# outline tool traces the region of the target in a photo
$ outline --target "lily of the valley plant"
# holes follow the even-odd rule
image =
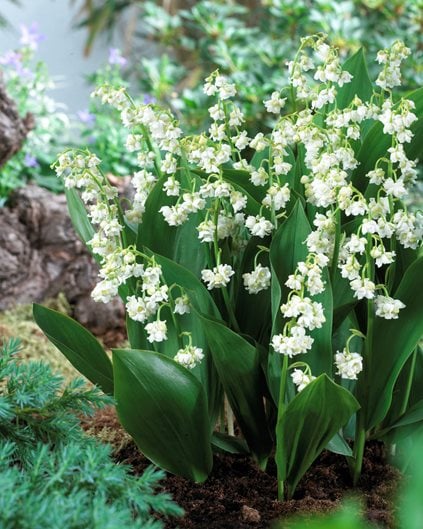
[[[93,94],[120,111],[123,125],[128,129],[127,149],[138,154],[139,170],[132,176],[133,197],[121,201],[101,171],[101,160],[86,151],[68,151],[61,155],[55,167],[65,184],[71,215],[77,230],[100,263],[100,276],[92,298],[105,304],[119,294],[126,305],[130,349],[114,349],[112,363],[96,339],[70,318],[36,305],[33,313],[40,327],[82,373],[116,398],[119,419],[147,457],[168,471],[202,482],[212,468],[212,450],[249,452],[263,468],[275,446],[280,497],[291,496],[303,474],[325,447],[347,456],[355,483],[359,479],[366,440],[376,438],[392,443],[411,426],[420,426],[423,419],[423,358],[417,347],[423,331],[423,259],[418,257],[421,233],[417,217],[402,202],[418,176],[416,160],[422,141],[423,90],[418,90],[399,100],[394,91],[401,82],[400,65],[411,52],[399,40],[376,56],[381,70],[373,85],[361,50],[341,64],[337,51],[320,35],[303,39],[295,59],[289,63],[290,86],[276,90],[263,104],[275,121],[272,134],[249,137],[243,127],[244,118],[236,102],[237,87],[216,71],[207,79],[203,90],[210,98],[210,126],[203,134],[186,137],[168,110],[134,102],[123,88],[105,85]],[[225,402],[235,417],[241,436],[223,422]],[[295,112],[284,116],[286,99]]]

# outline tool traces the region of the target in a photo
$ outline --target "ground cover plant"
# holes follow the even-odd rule
[[[40,361],[24,362],[18,360],[20,349],[19,341],[13,339],[4,343],[0,350],[0,483],[2,490],[0,501],[0,525],[5,528],[35,528],[59,526],[68,529],[96,528],[109,529],[120,527],[160,529],[164,524],[153,516],[153,512],[165,515],[179,516],[182,512],[165,493],[156,494],[155,490],[165,474],[150,467],[139,478],[131,475],[129,467],[115,464],[111,456],[111,447],[84,435],[79,423],[81,415],[92,414],[95,409],[109,402],[96,387],[87,388],[82,378],[74,379],[65,385],[62,377],[52,372],[48,364]]]
[[[204,482],[212,467],[212,448],[249,452],[263,469],[273,449],[278,470],[279,498],[292,497],[302,476],[325,447],[346,456],[354,483],[359,481],[365,442],[371,438],[393,443],[421,425],[423,409],[421,375],[422,356],[418,344],[423,332],[423,301],[414,294],[422,288],[423,257],[419,257],[422,219],[402,203],[417,177],[417,161],[422,138],[422,88],[401,97],[396,91],[401,82],[400,66],[411,52],[400,40],[376,54],[380,70],[372,82],[361,49],[343,62],[337,50],[321,34],[303,38],[297,53],[288,66],[289,84],[272,93],[263,105],[274,122],[271,133],[258,132],[252,137],[243,127],[245,117],[236,100],[237,87],[217,70],[206,79],[204,91],[211,99],[209,128],[196,135],[185,135],[168,108],[134,102],[124,88],[106,85],[96,90],[97,96],[120,111],[122,123],[128,130],[127,149],[137,154],[139,169],[132,178],[133,198],[119,201],[116,190],[103,175],[99,158],[86,150],[64,151],[54,168],[64,183],[74,226],[100,263],[100,277],[92,298],[106,303],[119,294],[126,305],[129,348],[114,350],[112,363],[96,339],[70,318],[35,304],[34,318],[48,337],[87,378],[115,397],[120,420],[145,455],[167,471]],[[232,412],[242,435],[235,436]],[[285,104],[292,110],[282,115]]]

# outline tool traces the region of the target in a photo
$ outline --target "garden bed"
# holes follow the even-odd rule
[[[276,468],[272,459],[266,472],[261,471],[249,458],[241,455],[215,455],[213,471],[204,484],[196,484],[180,477],[168,475],[162,486],[185,511],[184,519],[169,521],[166,529],[178,528],[183,529],[264,529],[270,527],[274,520],[300,514],[310,517],[335,510],[344,498],[354,496],[360,500],[368,520],[390,529],[395,527],[395,510],[393,499],[396,495],[400,479],[400,473],[388,464],[382,444],[374,443],[369,446],[365,454],[362,477],[357,488],[353,489],[347,464],[344,457],[325,451],[301,481],[293,499],[282,503],[277,501],[277,487]],[[84,423],[84,428],[93,434],[112,443],[115,449],[115,458],[117,462],[130,464],[136,474],[141,474],[150,463],[139,451],[135,444],[119,425],[114,408],[105,408]]]

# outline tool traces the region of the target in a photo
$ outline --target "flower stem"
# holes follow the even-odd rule
[[[278,409],[277,425],[278,425],[285,411],[286,406],[285,404],[286,386],[288,370],[288,356],[284,355],[282,368],[281,375],[279,396]],[[283,501],[285,489],[282,474],[282,468],[281,461],[284,457],[283,450],[283,444],[280,439],[278,435],[276,437],[277,442],[276,451],[277,474],[278,488],[278,497],[279,501]]]
[[[340,245],[341,231],[341,214],[338,208],[335,213],[335,219],[336,225],[335,230],[335,236],[334,249],[332,261],[331,265],[330,276],[332,288],[333,288],[338,262]]]
[[[355,440],[354,447],[354,455],[353,478],[353,485],[356,486],[359,480],[361,475],[364,452],[366,437],[366,432],[363,423],[363,416],[362,412],[358,412],[357,419],[357,423]]]
[[[229,296],[228,291],[226,287],[222,287],[221,291],[222,291],[223,298],[233,330],[234,330],[238,333],[242,332],[241,331],[237,321],[236,318]]]

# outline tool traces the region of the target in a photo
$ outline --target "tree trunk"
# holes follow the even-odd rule
[[[0,74],[0,167],[2,167],[15,153],[19,151],[27,135],[34,125],[34,121],[33,116],[29,113],[23,118],[19,115],[17,107],[14,101],[7,94],[1,73]]]

